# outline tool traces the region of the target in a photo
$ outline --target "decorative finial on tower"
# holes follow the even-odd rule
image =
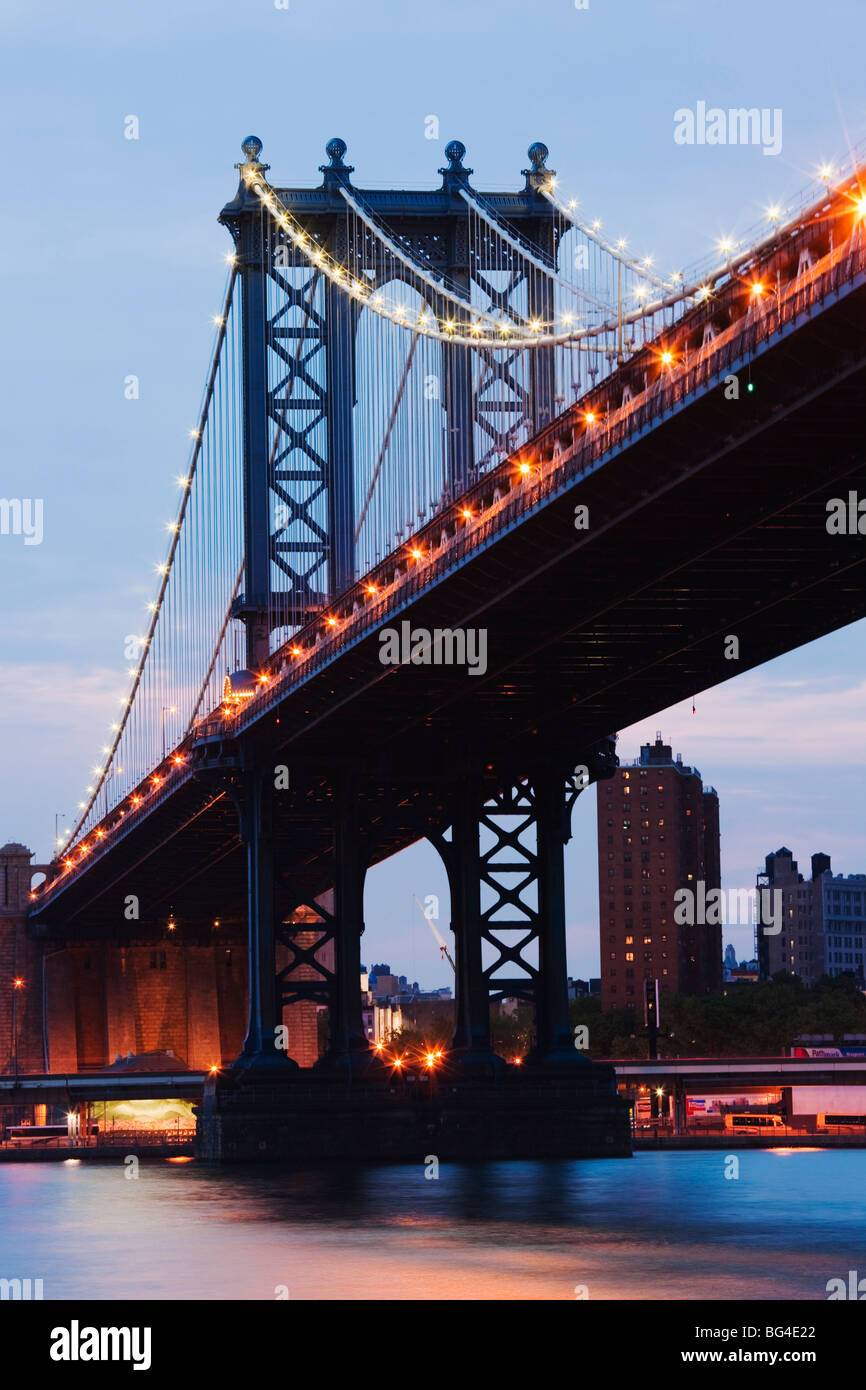
[[[532,168],[521,170],[526,179],[525,192],[538,192],[551,185],[555,178],[555,171],[548,169],[546,163],[549,153],[548,147],[542,142],[537,141],[530,146],[527,153]]]
[[[343,157],[347,151],[347,144],[342,138],[336,137],[328,141],[326,147],[326,151],[332,167],[343,167]]]
[[[241,148],[246,157],[245,162],[234,165],[242,172],[242,178],[248,179],[255,174],[264,172],[271,167],[267,164],[261,163],[258,157],[262,149],[262,142],[258,137],[250,135],[242,143]]]
[[[466,147],[462,142],[455,140],[449,142],[445,148],[445,155],[449,162],[448,167],[439,169],[439,173],[443,175],[443,188],[447,189],[456,185],[467,185],[469,176],[475,171],[464,166],[462,162],[466,152]]]
[[[354,170],[354,166],[350,166],[344,163],[344,156],[347,150],[347,145],[345,141],[337,136],[327,142],[326,153],[330,162],[325,166],[319,166],[319,171],[323,173],[325,186],[336,183],[350,184],[349,176]]]

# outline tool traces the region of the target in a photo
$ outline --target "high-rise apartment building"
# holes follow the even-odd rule
[[[698,920],[682,924],[675,921],[675,893],[682,888],[694,893],[698,919],[703,895],[720,887],[719,799],[714,789],[703,786],[699,770],[683,763],[657,733],[655,743],[642,745],[640,758],[633,765],[620,767],[612,779],[597,783],[597,792],[602,1008],[635,1007],[642,1013],[645,980],[658,979],[660,993],[706,994],[722,989],[722,924],[707,924]]]

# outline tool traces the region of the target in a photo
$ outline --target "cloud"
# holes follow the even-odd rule
[[[620,733],[619,754],[623,762],[638,754],[640,742],[653,741],[655,728],[664,728],[664,739],[673,741],[675,753],[682,744],[684,761],[712,768],[713,777],[723,767],[827,766],[829,741],[832,737],[832,756],[849,764],[866,765],[866,678],[859,676],[826,676],[807,682],[781,680],[755,671],[700,694],[696,699],[697,713],[693,715],[688,700]]]

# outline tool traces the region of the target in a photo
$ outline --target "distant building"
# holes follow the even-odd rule
[[[567,986],[568,999],[575,999],[601,995],[601,978],[592,978],[588,981],[583,979],[573,979],[569,976]]]
[[[767,920],[757,922],[756,927],[757,952],[761,978],[767,980],[780,971],[800,976],[806,984],[813,985],[824,971],[820,889],[815,876],[829,866],[829,859],[822,855],[813,856],[813,878],[807,882],[799,871],[791,850],[783,846],[773,853],[766,855],[764,872],[757,875],[756,888],[759,906],[765,891],[782,895],[778,900],[781,908],[781,931],[768,930]],[[771,911],[762,913],[765,919],[777,912],[774,905]]]
[[[760,975],[757,960],[750,962],[744,962],[732,968],[726,968],[724,982],[726,984],[759,983]]]
[[[738,962],[734,945],[729,943],[725,948],[724,957],[724,965],[729,969],[737,969]]]
[[[767,890],[781,894],[781,932],[767,931],[766,921],[756,925],[757,955],[762,979],[768,979],[780,971],[797,975],[810,987],[826,972],[839,973],[847,968],[858,972],[861,980],[863,968],[863,933],[866,923],[863,913],[866,875],[833,878],[829,856],[821,852],[811,855],[811,879],[805,880],[789,848],[784,846],[765,857],[765,870],[758,875],[756,886],[758,895]],[[856,936],[859,942],[859,950],[853,943]],[[859,925],[856,909],[860,909]]]
[[[832,875],[828,858],[827,867],[820,877],[821,906],[824,941],[824,968],[827,974],[834,976],[849,970],[855,974],[862,989],[866,980],[863,963],[866,959],[866,874]]]
[[[642,1007],[644,980],[658,979],[660,993],[707,994],[722,989],[722,926],[697,922],[681,925],[674,920],[675,892],[688,888],[697,895],[720,887],[719,806],[715,789],[703,787],[699,770],[684,765],[657,733],[655,743],[643,745],[638,762],[619,768],[612,779],[597,783],[597,792],[602,1008]]]

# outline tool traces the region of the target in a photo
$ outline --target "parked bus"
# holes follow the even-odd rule
[[[816,1118],[817,1128],[845,1128],[866,1130],[866,1115],[848,1114],[819,1113]]]
[[[785,1127],[781,1116],[777,1114],[751,1113],[730,1113],[725,1116],[725,1129],[739,1131],[767,1131],[783,1129]]]

